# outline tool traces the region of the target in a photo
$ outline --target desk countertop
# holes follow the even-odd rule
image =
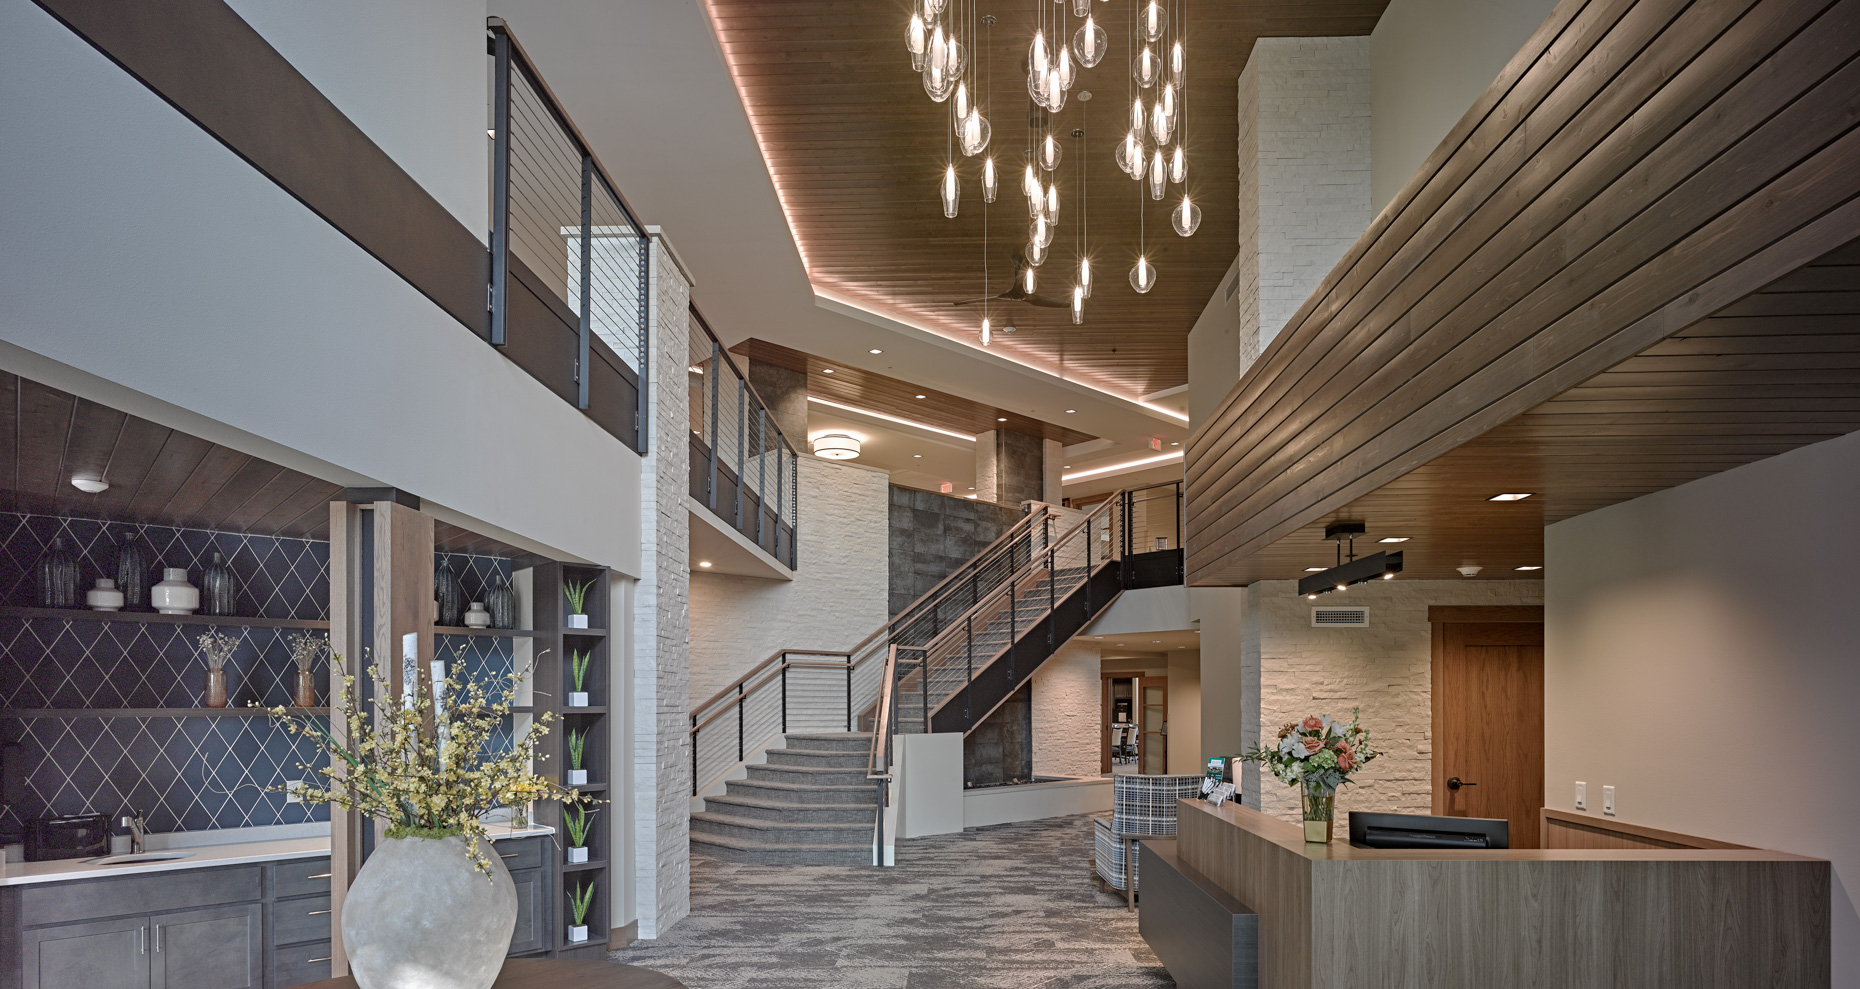
[[[327,836],[315,837],[193,845],[184,848],[156,849],[188,852],[190,857],[121,865],[95,865],[83,859],[6,863],[4,876],[0,876],[0,886],[20,885],[268,862],[329,855],[330,841]],[[501,824],[487,825],[487,831],[492,841],[555,833],[552,828],[540,826],[517,829]]]

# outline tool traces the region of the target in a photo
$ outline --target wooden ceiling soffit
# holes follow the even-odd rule
[[[1643,354],[1660,362],[1656,345],[1851,240],[1860,230],[1860,138],[1850,100],[1860,88],[1860,4],[1762,0],[1721,5],[1671,0],[1564,0],[1270,345],[1190,443],[1187,470],[1189,578],[1196,583],[1232,583],[1248,557],[1481,436]],[[1716,424],[1731,436],[1756,413],[1748,409]],[[1791,435],[1826,436],[1824,425]]]
[[[738,357],[806,373],[809,396],[971,435],[994,429],[1008,429],[1070,445],[1098,438],[1093,435],[1006,410],[982,404],[874,372],[851,367],[752,337],[728,349]]]

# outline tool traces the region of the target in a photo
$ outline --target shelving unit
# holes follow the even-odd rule
[[[182,625],[221,626],[290,629],[329,629],[330,623],[325,620],[280,619],[238,616],[172,615],[149,612],[107,612],[84,609],[65,609],[12,606],[0,606],[0,618],[41,619]],[[480,630],[465,630],[475,634]]]
[[[0,712],[0,717],[31,719],[36,718],[189,718],[257,717],[269,716],[269,709],[261,707],[229,707],[223,708],[65,708],[7,709]],[[289,706],[287,712],[312,716],[328,716],[329,707],[301,707]]]
[[[559,782],[567,769],[566,736],[570,730],[589,733],[584,749],[584,765],[591,783],[575,788],[603,799],[596,807],[600,815],[589,838],[590,862],[567,864],[564,843],[558,840],[554,865],[556,897],[555,954],[562,956],[604,958],[610,935],[610,908],[612,891],[609,816],[614,810],[605,800],[612,778],[609,752],[609,654],[608,635],[611,574],[604,568],[551,563],[538,565],[532,570],[534,642],[538,658],[534,680],[536,710],[555,713],[555,727],[539,747],[540,772]],[[573,945],[565,939],[569,920],[567,898],[573,883],[591,883],[596,891],[586,919],[590,939]],[[593,705],[569,708],[565,703],[572,684],[571,650],[592,652],[585,685]],[[595,581],[585,601],[592,629],[567,628],[566,585]],[[559,838],[566,834],[560,805],[542,804],[536,812],[537,822],[555,827]]]
[[[477,628],[458,626],[442,626],[434,625],[433,629],[434,635],[503,638],[528,638],[537,636],[538,632],[533,629],[513,629]]]

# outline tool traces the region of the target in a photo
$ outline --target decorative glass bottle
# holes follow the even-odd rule
[[[235,574],[220,552],[212,554],[212,563],[204,570],[201,588],[202,614],[218,616],[230,616],[236,614],[237,583]]]
[[[462,587],[458,579],[449,567],[442,564],[435,569],[434,590],[436,609],[435,623],[441,626],[456,627],[461,625],[466,604]]]
[[[491,616],[491,627],[498,629],[514,629],[516,620],[516,606],[514,590],[507,576],[500,576],[493,587],[485,593],[485,605]]]
[[[138,610],[149,606],[150,574],[153,562],[134,534],[126,534],[122,537],[115,566],[115,586],[124,594],[126,610]]]
[[[78,564],[75,556],[65,549],[63,539],[55,538],[44,555],[40,558],[37,569],[37,602],[39,606],[50,608],[77,608],[80,600]]]

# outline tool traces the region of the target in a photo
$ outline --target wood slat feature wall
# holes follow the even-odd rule
[[[978,160],[956,156],[962,183],[960,216],[948,220],[941,214],[936,185],[948,160],[949,108],[929,101],[903,47],[908,5],[837,0],[708,0],[713,23],[814,285],[976,339],[982,306],[953,308],[951,302],[1000,293],[1009,285],[1028,219],[1016,182],[1028,140],[1024,57],[1033,32],[1034,3],[991,4],[980,10],[997,16],[991,47],[978,41],[973,57],[984,70],[992,59],[991,146],[1003,175],[1000,197],[990,209],[987,292],[983,282],[983,217]],[[1202,227],[1192,239],[1178,238],[1169,227],[1169,202],[1140,201],[1133,182],[1115,168],[1111,154],[1128,112],[1129,5],[1098,5],[1094,13],[1112,41],[1103,63],[1081,73],[1073,94],[1090,89],[1097,99],[1081,104],[1075,97],[1055,119],[1066,152],[1058,177],[1065,200],[1050,260],[1038,271],[1041,293],[1066,298],[1078,215],[1076,163],[1081,150],[1089,156],[1089,211],[1095,288],[1083,325],[1073,326],[1067,311],[1009,303],[991,310],[997,325],[1010,319],[1019,331],[992,346],[1134,394],[1148,394],[1186,383],[1186,337],[1232,261],[1238,234],[1238,94],[1235,82],[1259,36],[1360,36],[1371,32],[1387,0],[1200,0],[1189,7],[1193,43],[1188,99],[1189,192],[1206,207]],[[1159,272],[1156,289],[1139,297],[1125,279],[1138,253],[1139,207],[1147,217],[1145,243]],[[1068,134],[1081,126],[1087,131],[1082,149]]]
[[[950,430],[974,434],[993,429],[1010,429],[1071,445],[1097,438],[1091,434],[919,386],[899,379],[833,362],[753,337],[730,348],[739,363],[749,359],[805,373],[809,395]]]
[[[1860,143],[1854,94],[1860,91],[1860,3],[1816,0],[1564,0],[1342,261],[1189,444],[1189,575],[1195,583],[1243,583],[1332,562],[1319,531],[1325,518],[1367,517],[1373,535],[1410,535],[1404,576],[1449,577],[1462,561],[1523,577],[1511,567],[1540,564],[1542,524],[1850,430],[1856,425],[1851,254],[1837,250],[1860,234]],[[1483,500],[1502,491],[1547,491],[1554,495],[1501,505]]]

